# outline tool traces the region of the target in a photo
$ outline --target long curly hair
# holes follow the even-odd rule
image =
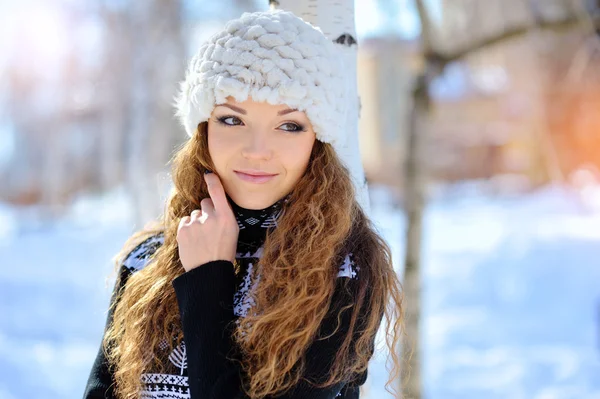
[[[397,392],[393,385],[400,373],[399,343],[404,331],[401,284],[393,268],[390,248],[377,233],[357,202],[348,170],[341,163],[332,147],[317,140],[314,144],[307,169],[283,206],[276,228],[268,231],[256,270],[260,270],[260,278],[253,293],[255,301],[247,316],[238,320],[233,336],[243,355],[242,365],[248,377],[244,387],[248,396],[253,399],[284,392],[300,381],[304,367],[303,355],[314,338],[325,315],[334,290],[338,271],[345,254],[352,251],[354,262],[360,267],[358,288],[347,335],[331,369],[329,379],[318,386],[347,381],[365,371],[374,352],[373,341],[384,316],[385,338],[391,361],[390,378],[386,385],[389,392]],[[201,200],[209,196],[203,176],[206,169],[215,171],[208,151],[207,122],[199,124],[195,134],[177,152],[172,161],[172,175],[174,186],[164,213],[156,222],[133,235],[115,258],[117,267],[136,244],[159,232],[164,233],[164,243],[156,252],[147,266],[131,275],[113,303],[113,318],[103,338],[103,348],[116,378],[115,392],[120,399],[137,398],[141,389],[141,375],[146,372],[163,372],[169,360],[165,357],[183,340],[177,301],[171,282],[185,272],[179,260],[176,234],[179,220],[199,208]]]

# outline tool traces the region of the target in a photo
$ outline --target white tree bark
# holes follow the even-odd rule
[[[180,1],[162,0],[154,0],[143,2],[132,2],[132,14],[133,18],[132,31],[135,35],[132,76],[132,111],[131,130],[128,142],[128,177],[134,200],[136,213],[135,220],[137,229],[149,221],[156,219],[164,211],[161,196],[163,187],[159,180],[176,142],[183,141],[185,136],[173,116],[172,101],[177,89],[177,81],[185,66],[181,61],[184,57],[184,49],[181,36]]]
[[[152,18],[150,14],[153,7],[147,5],[143,6],[138,2],[134,2],[132,9],[132,32],[139,32],[138,40],[134,41],[132,48],[132,59],[131,96],[132,102],[131,125],[126,144],[127,168],[127,185],[130,190],[133,199],[135,212],[134,219],[137,230],[149,219],[153,219],[156,208],[156,201],[151,200],[157,196],[150,183],[153,170],[148,170],[149,164],[147,153],[149,142],[148,138],[151,125],[154,119],[151,113],[152,99],[152,92],[150,88],[152,63],[156,61],[151,58],[152,51],[148,42],[147,33],[150,28]]]
[[[124,137],[126,137],[126,124],[131,102],[128,96],[131,89],[131,37],[126,28],[126,19],[122,12],[114,12],[105,7],[102,10],[102,15],[108,28],[106,43],[106,59],[102,79],[104,84],[101,93],[102,119],[100,129],[100,171],[101,185],[104,190],[108,190],[123,181],[124,173]]]
[[[359,115],[359,101],[357,81],[357,45],[354,15],[354,0],[272,0],[270,2],[271,8],[281,9],[290,11],[306,21],[320,28],[328,38],[338,45],[342,56],[348,84],[347,97],[356,101],[350,101],[350,107],[345,124],[347,128],[347,139],[345,147],[342,151],[345,159],[352,159],[347,166],[355,178],[355,187],[357,187],[357,198],[366,213],[370,213],[370,205],[368,193],[359,145],[358,123]]]

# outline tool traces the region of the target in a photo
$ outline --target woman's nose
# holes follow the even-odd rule
[[[268,160],[273,156],[273,152],[267,135],[261,132],[252,132],[249,136],[242,150],[242,155],[246,158],[251,159],[255,159]]]

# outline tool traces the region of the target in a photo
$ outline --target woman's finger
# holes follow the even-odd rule
[[[204,198],[200,203],[202,211],[208,214],[213,214],[215,213],[215,209],[213,201],[209,198]]]
[[[219,213],[222,212],[231,211],[229,204],[226,197],[224,189],[220,180],[218,176],[214,172],[209,174],[205,174],[205,181],[206,181],[210,197],[214,205],[214,209]]]
[[[184,225],[190,222],[190,217],[188,216],[184,216],[186,217],[181,218],[179,224],[179,228],[180,228]]]
[[[201,216],[202,212],[200,209],[196,209],[192,211],[189,217],[191,219],[189,220],[194,220]]]

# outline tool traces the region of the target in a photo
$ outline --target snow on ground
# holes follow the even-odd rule
[[[583,399],[600,398],[600,255],[600,210],[590,198],[599,199],[587,190],[585,200],[578,194],[563,187],[550,187],[528,196],[492,198],[463,185],[454,187],[430,203],[426,214],[423,277],[423,378],[425,399],[475,398],[546,399]],[[0,399],[71,398],[81,397],[91,364],[98,350],[113,279],[109,278],[113,267],[111,259],[133,229],[130,204],[123,193],[117,192],[102,198],[85,198],[77,202],[68,216],[55,223],[36,223],[36,211],[0,207]],[[401,267],[404,220],[400,212],[393,208],[385,191],[374,187],[373,217],[378,227],[392,246],[396,266]],[[386,398],[384,356],[382,352],[373,360],[365,391],[370,399]]]
[[[110,279],[113,268],[111,258],[120,248],[132,229],[128,216],[130,207],[124,196],[119,194],[102,199],[78,201],[72,211],[63,221],[49,225],[29,223],[38,212],[34,210],[20,209],[9,214],[5,208],[0,211],[0,220],[12,220],[11,234],[4,234],[0,240],[0,375],[0,399],[80,398],[93,360],[98,349],[105,319],[105,314],[114,278]],[[16,217],[27,221],[17,228]]]
[[[551,187],[526,197],[489,199],[479,194],[464,196],[465,190],[458,190],[455,196],[431,203],[425,219],[424,268],[423,275],[423,378],[426,398],[487,398],[535,399],[600,398],[600,230],[600,212],[573,192],[563,188]],[[388,227],[404,223],[389,219],[389,210],[376,209],[374,218]],[[374,398],[388,397],[382,391],[373,389]],[[400,242],[400,235],[395,232],[394,243]],[[395,248],[398,255],[395,260],[401,260],[399,248]],[[376,363],[383,376],[381,363]],[[380,385],[379,375],[374,380]]]

